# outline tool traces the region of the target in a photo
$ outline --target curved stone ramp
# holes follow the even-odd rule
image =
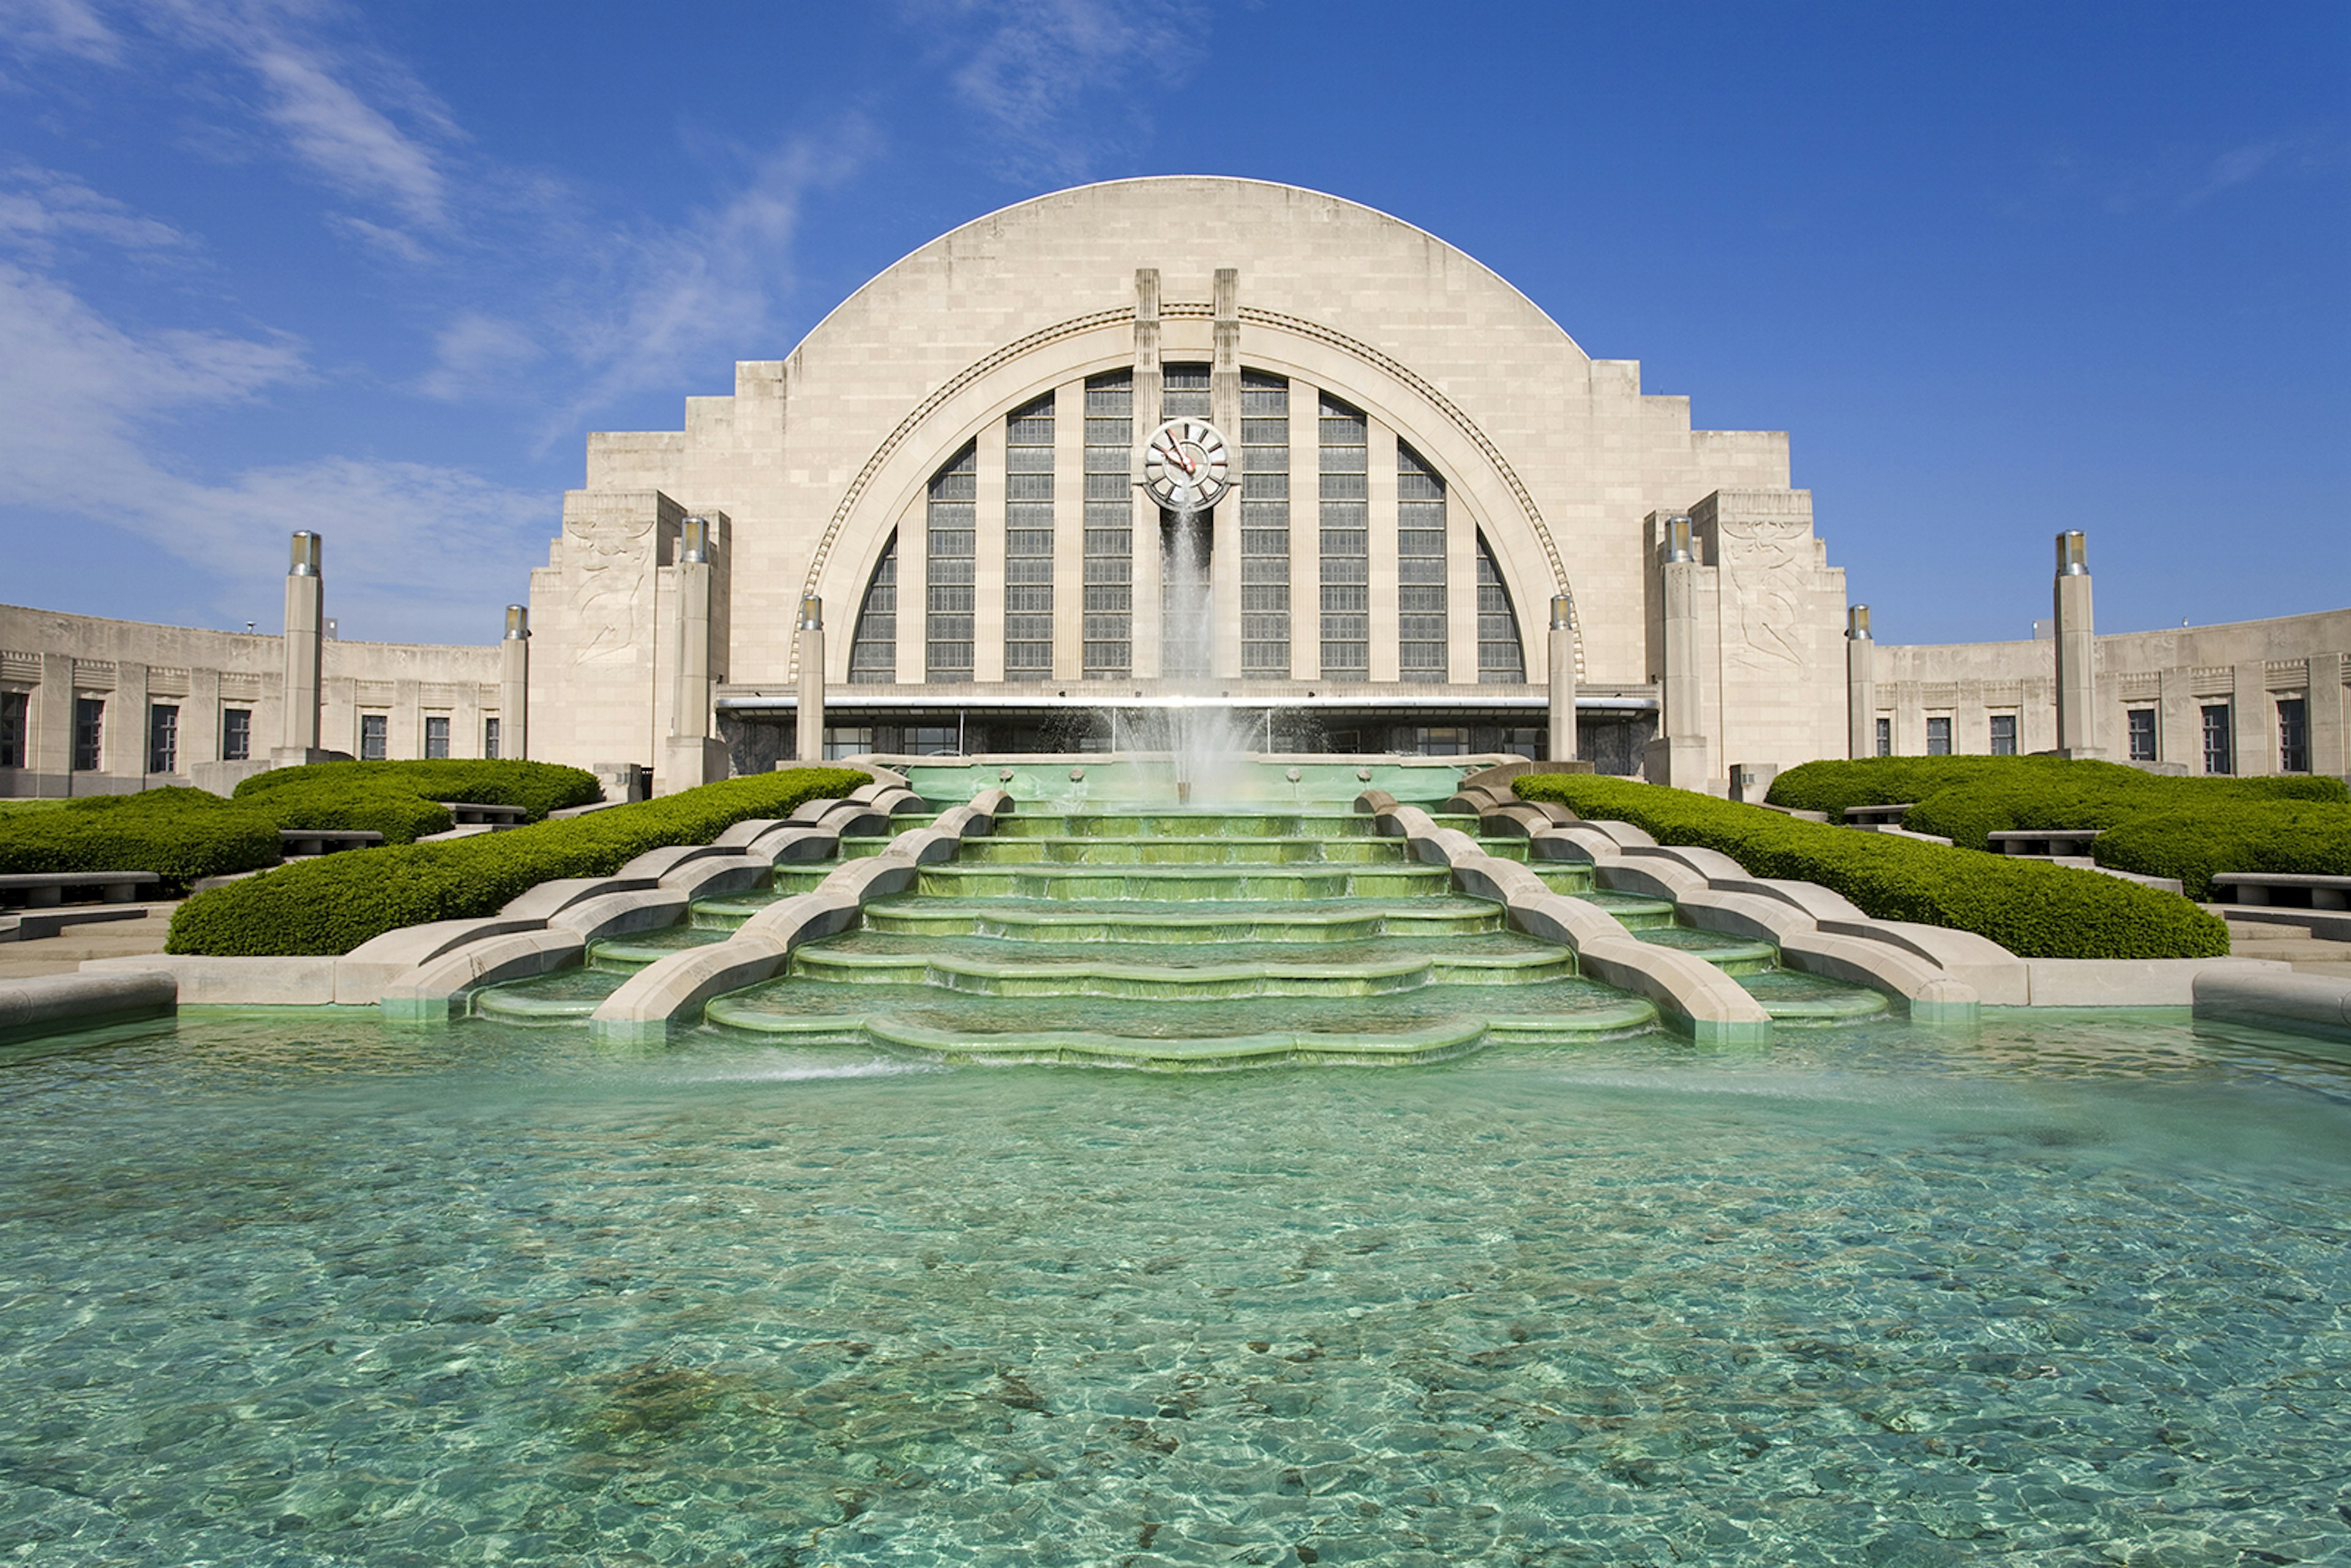
[[[172,1015],[177,1009],[178,983],[172,973],[158,971],[116,970],[29,977],[0,980],[0,1043],[11,1043],[122,1021]]]
[[[2239,969],[2213,969],[2199,975],[2193,982],[2192,1008],[2195,1018],[2238,1023],[2340,1043],[2351,1044],[2351,977],[2249,967]]]
[[[465,1012],[468,996],[478,988],[541,975],[583,961],[587,945],[601,938],[666,927],[686,918],[693,898],[755,885],[778,863],[825,858],[837,851],[840,834],[822,821],[831,814],[870,810],[867,801],[821,800],[806,802],[786,819],[750,819],[732,825],[705,845],[668,845],[641,853],[611,876],[556,879],[530,888],[488,918],[430,923],[383,934],[337,962],[337,1000],[378,1005],[384,1017],[394,1021],[445,1021]],[[907,795],[902,785],[879,780],[851,793],[874,799]]]
[[[1772,946],[1786,968],[1875,990],[1903,1006],[1913,1019],[1924,1022],[1969,1022],[1979,1017],[1981,992],[1951,968],[1959,964],[1997,975],[2012,967],[2022,990],[2022,961],[1974,935],[1873,920],[1834,891],[1807,883],[1755,878],[1729,856],[1700,846],[1660,846],[1646,832],[1624,821],[1579,820],[1538,826],[1505,803],[1480,818],[1485,831],[1498,831],[1504,821],[1528,831],[1531,852],[1543,859],[1589,862],[1602,888],[1670,901],[1695,928]]]
[[[1357,807],[1373,814],[1385,834],[1404,838],[1417,860],[1447,866],[1462,891],[1502,903],[1513,925],[1573,950],[1583,975],[1651,1001],[1672,1026],[1704,1044],[1754,1044],[1770,1040],[1773,1023],[1766,1009],[1719,968],[1688,954],[1638,939],[1620,922],[1595,904],[1552,892],[1525,865],[1488,853],[1460,830],[1438,827],[1418,808],[1400,806],[1383,791],[1365,791]]]
[[[989,833],[997,816],[1011,810],[1011,796],[993,788],[939,815],[930,825],[899,833],[883,853],[847,862],[825,877],[814,891],[784,898],[751,916],[723,943],[680,951],[647,966],[630,977],[590,1014],[590,1029],[595,1039],[632,1043],[664,1040],[673,1026],[695,1021],[710,999],[772,977],[800,945],[849,928],[866,902],[911,889],[922,865],[950,860],[964,838]]]

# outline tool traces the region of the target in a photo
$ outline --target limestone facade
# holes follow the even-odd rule
[[[225,792],[242,778],[266,768],[284,731],[286,661],[281,635],[156,625],[0,605],[0,797],[88,795],[191,784]],[[420,758],[444,734],[449,757],[481,757],[490,724],[500,718],[499,647],[340,642],[325,642],[320,735],[322,749],[361,756],[381,726],[382,756]]]

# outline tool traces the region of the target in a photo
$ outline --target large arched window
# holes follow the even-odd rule
[[[1240,553],[1242,674],[1249,676],[1284,679],[1290,674],[1290,479],[1289,383],[1282,377],[1244,370],[1241,389]]]
[[[874,569],[857,613],[850,654],[848,682],[853,685],[894,684],[896,662],[897,537],[893,531]]]
[[[1082,671],[1084,678],[1126,678],[1132,667],[1133,424],[1133,372],[1121,371],[1087,379],[1085,399]]]
[[[1055,395],[1049,393],[1008,415],[1006,430],[1006,465],[1004,675],[1009,681],[1043,681],[1051,678],[1053,655]]]
[[[1442,683],[1447,678],[1447,511],[1445,481],[1409,446],[1399,440],[1397,447],[1397,511],[1400,677],[1405,681]]]
[[[1363,413],[1326,394],[1322,398],[1319,421],[1321,670],[1324,680],[1368,680],[1370,639],[1369,561],[1368,425]]]
[[[968,444],[930,480],[926,501],[926,680],[934,684],[968,683],[973,679],[977,498],[977,444]]]
[[[1477,571],[1479,615],[1479,677],[1481,684],[1521,684],[1527,679],[1519,620],[1483,531],[1477,536]]]

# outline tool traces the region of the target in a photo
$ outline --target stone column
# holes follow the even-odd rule
[[[2347,744],[2344,683],[2346,656],[2339,652],[2311,655],[2307,661],[2306,711],[2310,769],[2314,775],[2345,776],[2351,768],[2351,744]]]
[[[1573,761],[1579,755],[1576,706],[1576,685],[1573,607],[1570,596],[1562,591],[1552,597],[1549,631],[1549,720],[1548,761]]]
[[[506,628],[501,648],[500,712],[500,758],[520,760],[528,758],[528,740],[529,646],[528,609],[522,604],[509,604],[506,610]]]
[[[973,571],[973,650],[972,680],[979,685],[1002,683],[1005,670],[1007,509],[1007,423],[999,417],[982,426],[976,438],[976,492]]]
[[[2277,771],[2275,703],[2267,689],[2267,661],[2255,659],[2232,665],[2231,715],[2233,767],[2237,776],[2265,776]]]
[[[1704,730],[1700,659],[1699,600],[1703,569],[1695,557],[1690,517],[1672,515],[1661,519],[1661,585],[1664,667],[1662,673],[1662,734],[1645,747],[1644,771],[1648,782],[1702,791],[1706,789],[1708,744]]]
[[[2057,747],[2060,756],[2100,756],[2095,686],[2095,642],[2091,581],[2086,564],[2085,535],[2077,529],[2056,535],[2056,571],[2053,589]]]
[[[1875,651],[1869,606],[1863,604],[1849,607],[1847,638],[1848,718],[1849,758],[1857,759],[1876,756],[1876,722]]]
[[[322,640],[323,617],[322,543],[320,535],[305,529],[291,536],[291,562],[287,580],[284,642],[284,749],[306,753],[319,749],[323,659]],[[308,761],[308,756],[291,760]]]
[[[1291,680],[1315,683],[1321,676],[1321,590],[1320,388],[1293,378],[1290,389],[1290,585]]]
[[[672,707],[673,724],[656,793],[667,794],[699,786],[713,778],[713,742],[710,737],[711,599],[710,527],[706,519],[692,516],[682,522],[674,577],[676,602],[676,640]]]
[[[796,711],[796,757],[803,764],[821,763],[824,756],[825,703],[825,645],[820,596],[810,591],[801,597],[798,631],[798,702]]]
[[[1238,679],[1242,668],[1240,486],[1242,469],[1241,385],[1237,268],[1217,268],[1213,276],[1213,344],[1211,368],[1211,420],[1227,440],[1232,487],[1216,507],[1210,517],[1210,674],[1217,679]]]
[[[1130,477],[1133,504],[1130,629],[1132,676],[1138,681],[1157,679],[1164,669],[1163,536],[1158,507],[1141,487],[1143,445],[1163,420],[1163,377],[1161,364],[1161,277],[1157,268],[1139,268],[1135,275],[1136,303],[1134,333]]]

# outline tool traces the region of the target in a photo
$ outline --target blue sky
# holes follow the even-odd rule
[[[347,637],[487,641],[553,535],[590,429],[677,429],[684,396],[727,392],[736,358],[780,358],[836,301],[897,256],[965,220],[1031,194],[1093,179],[1202,171],[1281,180],[1358,199],[1433,230],[1513,280],[1595,356],[1642,360],[1646,390],[1690,395],[1702,427],[1787,429],[1823,537],[1887,642],[2022,636],[2046,613],[2051,534],[2086,528],[2107,631],[2351,605],[2351,5],[1406,5],[1042,0],[1036,4],[341,5],[328,0],[0,0],[0,601],[128,618],[275,629],[287,530],[328,535],[330,606]]]

